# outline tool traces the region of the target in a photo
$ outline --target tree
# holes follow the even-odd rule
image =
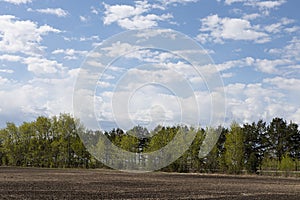
[[[8,123],[7,122],[6,127],[2,132],[3,144],[3,154],[4,152],[6,158],[5,160],[5,164],[16,166],[20,166],[21,164],[22,156],[22,152],[19,144],[21,144],[20,139],[20,135],[18,129],[18,127],[13,123]]]
[[[252,124],[244,124],[243,128],[242,128],[244,136],[244,141],[245,151],[244,156],[245,162],[245,166],[247,171],[252,173],[256,173],[256,172],[261,165],[266,147],[266,123],[261,120],[260,119],[257,123],[253,122]]]
[[[284,154],[287,152],[289,143],[289,135],[287,129],[287,123],[281,118],[274,118],[268,127],[268,131],[269,147],[268,152],[270,156],[278,160],[279,162],[280,163]]]
[[[52,161],[51,148],[51,142],[50,140],[52,139],[51,132],[51,123],[50,119],[46,117],[41,116],[36,119],[36,120],[33,125],[34,127],[36,141],[35,142],[35,146],[33,147],[34,151],[35,162],[34,164],[35,166],[44,167],[50,167],[51,159]]]
[[[22,165],[25,166],[30,166],[33,159],[31,156],[31,150],[32,146],[31,141],[34,136],[33,125],[33,123],[24,122],[20,127],[19,125],[20,139],[21,143],[19,144],[21,149],[22,149]]]
[[[7,136],[8,134],[6,130],[5,129],[1,129],[0,132],[0,165],[8,165],[8,159],[7,155],[8,151],[7,146]]]
[[[195,138],[192,143],[188,151],[189,152],[190,162],[191,162],[189,171],[200,171],[201,165],[202,167],[203,162],[202,162],[203,160],[199,158],[199,153],[200,147],[204,139],[205,135],[205,130],[201,128],[200,130],[199,128],[196,134]]]
[[[289,171],[293,171],[294,169],[294,162],[290,156],[289,156],[287,152],[283,157],[280,164],[279,169],[283,171],[285,171],[286,175],[287,175]]]
[[[243,168],[244,152],[244,148],[243,141],[244,143],[243,133],[241,128],[236,122],[232,123],[231,128],[229,132],[226,136],[225,149],[225,162],[227,166],[230,173],[240,173],[240,172]]]
[[[289,130],[287,130],[289,135],[288,140],[288,153],[290,157],[294,160],[300,160],[300,131],[298,129],[298,125],[294,123],[290,122],[290,123],[287,128]],[[297,164],[295,169],[296,171],[297,169]]]
[[[220,154],[218,146],[216,141],[218,141],[221,133],[221,130],[218,130],[210,127],[205,130],[205,138],[201,145],[200,150],[200,156],[204,154],[208,154],[202,159],[205,167],[206,172],[207,171],[213,172],[216,171],[219,167],[219,158]]]

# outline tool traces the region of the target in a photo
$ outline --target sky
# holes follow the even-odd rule
[[[233,121],[240,123],[249,123],[262,119],[267,122],[276,116],[300,124],[300,14],[298,10],[300,2],[296,0],[173,0],[134,1],[124,0],[103,1],[87,0],[83,1],[53,0],[0,0],[0,127],[4,127],[7,122],[20,123],[33,120],[38,116],[53,116],[62,113],[74,113],[74,98],[75,100],[75,113],[79,106],[86,112],[85,107],[93,108],[91,113],[97,120],[101,129],[109,129],[115,126],[127,129],[135,125],[141,125],[152,128],[158,124],[169,125],[181,123],[209,125],[214,115],[224,111],[224,115],[219,116],[222,120],[221,124],[228,125]],[[171,47],[168,51],[157,48],[137,48],[139,40],[128,42],[125,37],[115,36],[117,34],[134,34],[145,29],[149,31],[139,37],[147,40],[152,37],[150,29],[161,35],[166,35],[170,38],[175,34],[173,46],[181,43],[175,33],[186,35],[193,42],[199,46],[198,56],[206,61],[199,66],[200,74],[187,59],[175,55],[185,55],[190,49],[185,48],[183,42],[179,49]],[[85,72],[87,65],[98,67],[94,77],[96,85],[89,91],[83,91],[79,84]],[[105,53],[112,59],[116,58],[109,66],[105,66],[107,70],[101,74],[101,56],[97,57],[96,52]],[[218,77],[214,79],[206,78],[212,70]],[[221,83],[215,88],[209,87],[216,82]],[[85,97],[93,100],[90,107]],[[192,120],[186,119],[191,116],[195,116]],[[218,111],[219,103],[222,108]]]

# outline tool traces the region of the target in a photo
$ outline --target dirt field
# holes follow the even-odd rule
[[[239,199],[268,199],[273,200],[282,199],[300,199],[300,179],[292,178],[279,178],[252,176],[236,176],[193,174],[143,173],[144,174],[129,173],[107,170],[50,169],[18,168],[0,168],[0,199],[228,199],[232,200]]]

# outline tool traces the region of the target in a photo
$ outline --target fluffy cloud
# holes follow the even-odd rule
[[[7,73],[11,74],[15,71],[8,69],[0,69],[0,73]]]
[[[33,73],[36,75],[58,74],[62,73],[64,69],[63,65],[54,60],[49,60],[45,58],[38,56],[21,57],[21,56],[6,54],[2,54],[4,55],[0,55],[0,60],[5,61],[12,62],[16,62],[18,63],[27,65],[27,69],[28,71]],[[11,71],[7,71],[8,74]]]
[[[0,85],[3,86],[9,83],[10,81],[6,78],[0,76]]]
[[[259,1],[247,0],[244,5],[248,6],[257,7],[261,10],[271,9],[276,8],[287,2],[286,0],[274,0],[270,1],[272,0],[266,1]]]
[[[262,15],[258,13],[253,13],[251,14],[245,14],[243,15],[243,19],[247,20],[251,20],[261,17]]]
[[[202,24],[200,29],[201,33],[196,37],[202,42],[208,41],[213,42],[222,43],[226,40],[230,39],[231,40],[244,40],[253,41],[257,43],[264,43],[270,41],[270,36],[266,33],[261,31],[258,26],[253,26],[248,20],[235,18],[221,18],[217,15],[211,15],[201,20]]]
[[[61,54],[65,55],[64,58],[64,59],[71,60],[78,59],[78,56],[83,56],[87,55],[88,51],[81,51],[73,49],[58,49],[53,51],[52,50],[52,54]]]
[[[149,5],[147,1],[136,1],[134,6],[128,5],[112,5],[104,4],[105,9],[103,22],[106,26],[113,23],[117,23],[120,27],[127,29],[139,29],[155,27],[158,25],[158,21],[165,21],[173,17],[172,16],[172,15],[168,13],[169,14],[158,15],[149,13],[153,7],[154,6],[150,4]]]
[[[299,101],[295,101],[300,96],[295,93],[294,89],[292,93],[290,90],[293,84],[300,81],[298,80],[293,80],[291,81],[282,77],[278,77],[274,79],[265,79],[263,83],[249,84],[242,84],[240,83],[230,84],[225,87],[227,96],[226,102],[227,102],[227,112],[228,124],[233,120],[244,123],[249,122],[257,121],[258,119],[262,119],[268,121],[275,117],[283,117],[289,120],[300,122],[300,117],[295,115],[299,107]],[[275,85],[280,84],[281,86],[280,88],[274,87]],[[295,99],[295,100],[287,102],[286,99],[291,99]],[[286,82],[281,84],[280,81]],[[297,90],[299,91],[299,87]]]
[[[281,49],[270,49],[269,51],[270,53],[278,55],[283,57],[284,58],[297,61],[297,62],[300,61],[300,39],[296,37],[295,37],[290,41],[288,42],[290,43]]]
[[[163,0],[161,1],[164,5],[173,4],[182,4],[198,2],[200,0]]]
[[[262,8],[275,8],[282,5],[282,4],[286,3],[286,0],[269,0],[265,1],[251,0],[225,0],[225,4],[228,5],[230,5],[234,3],[242,3],[247,6],[252,6]]]
[[[22,60],[22,57],[21,56],[6,54],[2,54],[4,55],[0,55],[0,60],[1,60],[12,62],[17,62]]]
[[[54,8],[38,9],[34,10],[30,8],[28,8],[27,11],[34,11],[40,13],[47,14],[56,15],[58,17],[65,17],[69,14],[68,13],[67,11],[62,9],[63,8]]]
[[[32,72],[36,75],[40,75],[53,74],[57,73],[62,72],[63,68],[63,65],[54,60],[49,60],[44,58],[34,57],[27,57],[26,59],[25,57],[23,63],[28,65],[27,66],[28,71]]]
[[[6,2],[18,5],[21,4],[31,3],[33,1],[31,0],[4,0],[2,1]]]
[[[0,91],[1,104],[0,107],[0,119],[2,119],[0,126],[3,126],[5,122],[10,121],[17,123],[21,123],[25,120],[34,120],[37,116],[44,115],[48,116],[57,115],[60,113],[65,112],[72,113],[72,106],[73,86],[78,73],[78,69],[73,69],[66,72],[63,78],[34,78],[30,81],[20,82],[5,80],[7,81],[3,82],[0,76],[0,86],[2,81],[4,84]]]
[[[261,72],[268,74],[283,74],[287,72],[289,67],[290,66],[295,68],[296,70],[295,66],[291,65],[294,63],[291,60],[283,58],[281,59],[276,59],[272,60],[266,59],[255,59],[251,57],[247,57],[238,60],[234,60],[226,61],[227,62],[211,65],[213,64],[211,64],[206,67],[211,67],[215,66],[219,72],[223,72],[229,70],[233,68],[250,67],[252,67]]]
[[[220,72],[228,70],[232,68],[238,67],[242,67],[251,66],[254,64],[255,60],[254,58],[250,57],[245,57],[247,58],[243,58],[239,60],[235,60],[227,61],[223,63],[213,65],[218,69],[219,73]]]
[[[269,13],[271,9],[275,9],[287,2],[286,0],[269,0],[265,1],[251,0],[225,0],[225,4],[228,5],[230,5],[234,3],[243,3],[244,6],[248,6],[257,8],[265,15],[269,15]]]
[[[88,18],[84,16],[79,16],[80,21],[83,22],[87,22],[88,20]]]
[[[300,79],[290,78],[289,79],[282,77],[276,76],[278,77],[272,78],[268,78],[264,79],[264,83],[268,83],[274,85],[278,88],[290,91],[298,91],[299,94],[300,92]]]
[[[281,66],[285,66],[290,64],[291,62],[290,60],[284,59],[269,60],[267,59],[256,59],[255,65],[259,71],[270,74],[278,74],[282,72],[279,68]]]
[[[18,20],[15,16],[7,15],[1,15],[0,18],[0,51],[8,53],[21,53],[29,55],[34,55],[41,54],[46,47],[41,46],[40,44],[43,39],[42,36],[46,35],[51,32],[55,33],[59,33],[61,31],[48,25],[39,26],[33,22],[28,20],[24,21],[22,20]]]
[[[286,26],[294,22],[295,21],[287,18],[283,18],[277,23],[276,23],[269,25],[265,26],[265,30],[270,33],[274,33],[275,34],[283,31],[284,30],[285,32],[288,27],[286,27]],[[291,29],[290,31],[292,31]]]

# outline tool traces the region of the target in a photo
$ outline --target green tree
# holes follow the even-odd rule
[[[298,125],[294,123],[290,122],[290,123],[287,128],[289,130],[287,130],[289,135],[288,140],[288,153],[291,159],[292,158],[295,162],[295,169],[293,170],[297,171],[298,169],[297,161],[300,161],[300,132],[298,129]]]
[[[200,170],[203,165],[203,160],[199,158],[199,153],[200,147],[204,139],[205,135],[205,130],[201,128],[202,129],[198,129],[194,140],[193,141],[188,151],[190,160],[190,167],[189,171],[200,171]]]
[[[33,159],[31,156],[31,145],[32,145],[31,141],[34,136],[35,136],[34,129],[33,130],[34,126],[33,123],[24,122],[20,127],[19,125],[20,139],[21,143],[19,144],[22,151],[22,165],[25,166],[30,166]]]
[[[257,123],[253,122],[252,124],[244,124],[244,125],[242,129],[244,136],[244,143],[245,149],[244,155],[245,163],[245,167],[248,172],[255,173],[261,165],[267,144],[266,141],[267,141],[266,134],[267,129],[266,128],[266,123],[261,120],[260,119]]]
[[[280,164],[279,169],[286,172],[287,175],[287,172],[292,171],[294,170],[294,166],[295,164],[293,160],[288,154],[287,152],[283,157]]]
[[[269,156],[278,160],[279,162],[280,163],[284,154],[288,151],[289,139],[289,135],[287,127],[287,123],[281,118],[274,118],[268,127],[269,148],[268,150]]]
[[[205,130],[205,138],[202,144],[201,143],[200,154],[208,154],[203,158],[202,159],[203,164],[204,162],[204,167],[205,171],[214,172],[218,170],[219,166],[219,160],[220,152],[216,141],[218,141],[221,133],[221,131],[220,129],[218,130],[210,127]]]
[[[6,127],[2,132],[3,144],[3,152],[5,155],[5,164],[10,165],[16,166],[20,166],[22,162],[22,151],[20,147],[21,142],[20,137],[19,131],[17,126],[13,123],[8,123],[7,122]]]
[[[244,143],[244,138],[243,133],[241,128],[238,124],[234,122],[231,126],[229,133],[226,135],[225,150],[225,161],[227,166],[230,173],[238,173],[243,169],[244,153],[244,146],[243,141]]]

